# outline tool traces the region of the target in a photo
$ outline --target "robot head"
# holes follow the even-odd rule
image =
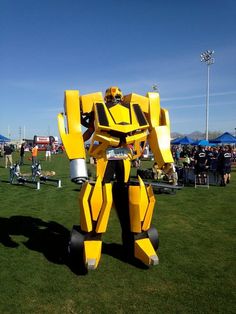
[[[123,95],[119,87],[113,86],[109,88],[108,88],[105,93],[105,100],[106,102],[119,103],[121,100],[122,102]]]

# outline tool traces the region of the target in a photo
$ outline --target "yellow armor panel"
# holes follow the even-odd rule
[[[93,93],[85,95],[83,95],[80,97],[82,112],[85,113],[89,113],[93,111],[94,109],[94,105],[95,103],[104,102],[103,96],[101,92],[96,92],[98,93]]]
[[[63,114],[58,114],[58,126],[60,135],[67,154],[69,159],[74,159],[81,158],[85,159],[85,152],[82,134],[81,127],[80,111],[79,100],[79,91],[65,91],[64,107],[67,120],[67,125],[68,133],[65,132],[65,126]],[[73,144],[76,143],[76,145]]]
[[[101,177],[102,179],[104,176],[104,175],[108,161],[103,158],[100,158],[98,159],[97,160],[96,175]]]
[[[101,257],[102,241],[93,241],[89,240],[91,241],[84,241],[84,258],[85,264],[87,267],[87,269],[96,269],[100,260]]]
[[[162,108],[161,109],[160,124],[161,125],[166,125],[169,129],[170,131],[170,124],[169,113],[166,109]]]
[[[149,194],[151,197],[150,189],[148,193],[144,184],[141,178],[139,176],[139,185],[135,186],[129,186],[129,209],[130,219],[131,231],[134,232],[141,232],[146,228],[145,226],[143,230],[143,223],[145,216],[147,216],[147,220],[151,212],[151,210],[152,204],[150,208],[149,205],[150,201],[149,198]],[[147,225],[147,221],[146,220],[145,225]],[[147,213],[148,209],[149,211],[147,215]]]
[[[159,126],[152,129],[148,137],[148,142],[149,140],[150,147],[154,155],[155,160],[157,163],[159,168],[163,167],[165,163],[172,163],[173,161],[173,157],[170,148],[170,135],[169,128],[166,126]]]
[[[127,106],[123,104],[117,104],[108,108],[104,103],[95,103],[95,132],[106,131],[115,131],[120,132],[125,134],[131,132],[135,131],[138,129],[148,129],[149,125],[147,120],[139,105],[140,104],[132,104]],[[121,114],[119,117],[119,108],[123,107]],[[128,111],[130,116],[128,118]]]
[[[128,182],[131,168],[131,164],[130,160],[123,160],[124,166],[124,181],[125,183]]]
[[[147,231],[151,226],[151,222],[153,214],[155,203],[156,202],[152,187],[150,184],[147,188],[147,191],[149,202],[148,206],[143,223],[142,228],[143,231]]]
[[[149,201],[145,185],[140,177],[138,177],[140,186],[140,217],[142,222],[144,219],[145,213],[146,215],[146,209],[147,211]]]
[[[139,186],[130,186],[129,189],[129,213],[130,217],[131,231],[134,232],[140,233],[142,229],[141,228],[140,206],[140,191]]]
[[[119,145],[120,141],[120,139],[116,137],[112,137],[105,133],[106,134],[103,133],[95,132],[91,141],[91,143],[89,151],[90,155],[96,158],[104,158],[106,155],[106,149],[111,146],[116,147]],[[99,141],[99,145],[95,143]]]
[[[160,122],[160,98],[158,93],[148,93],[149,103],[149,118],[151,126],[154,127],[159,126]]]
[[[99,176],[94,186],[87,182],[83,185],[80,195],[80,209],[81,230],[89,232],[93,230],[93,222],[97,222],[96,225],[96,233],[102,233],[106,231],[108,221],[112,204],[112,185],[109,183],[102,186],[100,177]]]
[[[120,104],[118,104],[110,108],[110,110],[109,110],[116,124],[123,123],[130,124],[130,113],[129,109],[125,107]]]
[[[124,103],[133,104],[139,104],[143,112],[148,113],[149,111],[149,101],[147,97],[133,93],[128,95],[127,95],[123,97],[123,99]]]
[[[110,212],[112,205],[112,187],[111,183],[110,183],[103,185],[103,205],[98,220],[96,230],[97,233],[104,233],[106,230],[110,213]]]
[[[93,220],[96,221],[100,212],[103,203],[102,186],[101,177],[98,176],[95,184],[93,188],[92,193],[90,198],[90,202],[92,217]]]
[[[87,182],[84,184],[83,185],[79,196],[80,212],[80,217],[81,229],[88,232],[92,231],[92,221],[89,203],[89,199],[92,189],[92,185]]]
[[[135,243],[135,251],[134,253],[136,258],[137,258],[147,265],[154,265],[158,264],[158,258],[154,249],[149,239],[147,238],[143,238],[145,239],[136,240]]]

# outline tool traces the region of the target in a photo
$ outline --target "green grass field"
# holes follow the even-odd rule
[[[235,226],[236,216],[236,169],[233,169],[231,183],[226,187],[211,186],[209,190],[204,188],[186,187],[174,195],[156,194],[157,202],[152,224],[157,227],[160,236],[159,265],[149,269],[140,265],[127,264],[123,259],[119,223],[114,209],[111,214],[107,232],[103,237],[103,254],[98,269],[87,274],[70,266],[67,255],[67,244],[71,228],[75,224],[79,224],[78,187],[69,180],[69,163],[64,155],[53,156],[51,163],[45,161],[41,152],[42,166],[43,170],[56,170],[56,177],[62,179],[62,188],[58,189],[51,184],[42,185],[39,191],[30,186],[8,185],[9,171],[3,167],[3,157],[0,161],[0,313],[112,313],[236,313],[236,230]],[[30,161],[26,160],[28,164],[21,168],[23,173],[30,172]]]

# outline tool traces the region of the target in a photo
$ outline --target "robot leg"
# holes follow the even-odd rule
[[[109,183],[102,186],[100,177],[99,176],[95,184],[87,182],[83,185],[79,198],[80,206],[80,226],[74,226],[71,235],[69,246],[70,255],[79,255],[83,254],[83,260],[87,269],[96,269],[100,260],[102,247],[102,243],[101,238],[107,227],[109,216],[112,205],[112,193],[111,184]]]
[[[145,264],[148,265],[155,265],[159,263],[159,260],[155,250],[157,250],[159,242],[157,230],[153,227],[151,227],[151,222],[155,203],[155,199],[152,188],[151,186],[146,187],[141,178],[139,176],[139,185],[129,185],[129,204],[130,226],[131,230],[134,234],[134,256]]]
[[[124,252],[124,258],[130,260],[132,260],[134,256],[134,234],[131,232],[130,227],[129,205],[129,201],[128,193],[129,185],[128,183],[120,182],[114,182],[113,185],[113,198],[116,211],[118,216],[122,231],[122,241]]]
[[[132,185],[128,183],[115,182],[113,185],[113,194],[114,202],[120,222],[122,230],[122,239],[125,255],[126,258],[131,259],[134,257],[140,260],[147,265],[154,265],[158,263],[158,258],[155,251],[158,247],[158,235],[157,230],[153,227],[151,227],[151,221],[155,203],[155,199],[151,185],[146,188],[140,177],[136,185]]]

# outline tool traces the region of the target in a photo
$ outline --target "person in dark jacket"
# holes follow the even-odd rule
[[[204,147],[203,146],[199,146],[194,156],[195,168],[195,173],[197,177],[197,180],[199,184],[206,184],[207,173],[208,169],[207,162],[208,161],[207,154]]]
[[[221,186],[225,186],[230,182],[231,176],[231,171],[232,155],[232,151],[230,146],[224,146],[226,147],[222,147],[219,153],[218,158],[218,171],[221,177]]]
[[[207,161],[208,161],[207,154],[204,147],[200,145],[194,156],[195,164],[195,173],[198,174],[199,174],[206,171]]]
[[[4,151],[5,163],[5,168],[9,167],[8,166],[8,163],[10,163],[10,166],[13,166],[12,155],[13,149],[11,148],[12,147],[6,144],[4,147]]]
[[[24,161],[25,147],[25,143],[22,143],[20,149],[20,165],[24,165]]]

